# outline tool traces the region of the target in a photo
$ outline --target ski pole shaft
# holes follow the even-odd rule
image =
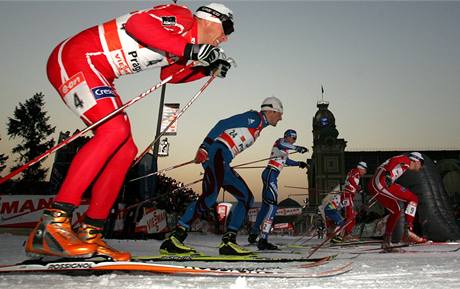
[[[307,187],[293,186],[286,185],[283,187],[288,188],[292,188],[297,189],[308,190],[309,188]]]
[[[132,182],[149,177],[150,176],[156,175],[168,171],[184,166],[189,164],[194,163],[194,160],[191,160],[180,164],[174,165],[164,169],[158,171],[153,173],[150,173],[146,175],[129,180],[128,182]]]
[[[237,169],[255,169],[266,168],[266,166],[246,166],[248,167],[244,166],[246,167],[234,167]]]
[[[203,92],[215,78],[216,77],[215,75],[211,75],[211,76],[200,89],[190,100],[179,112],[177,115],[166,127],[146,148],[136,159],[133,165],[133,166],[139,163],[139,162],[156,142],[164,135],[167,131],[184,113],[192,104]]]
[[[376,193],[375,196],[374,194],[368,202],[369,205],[368,208],[372,207],[377,201],[376,199],[377,195]]]
[[[162,194],[157,196],[156,196],[142,201],[131,205],[127,207],[120,210],[126,212],[143,204],[150,202],[155,201],[160,198],[164,196],[164,194]],[[194,181],[186,184],[182,186],[171,191],[170,194],[175,192],[180,189],[188,187],[194,184],[198,183],[202,181],[201,177],[200,179]]]
[[[308,254],[306,258],[309,258],[329,241],[333,238],[339,234],[350,224],[351,224],[352,220],[350,220],[343,225],[337,228],[336,229],[332,234],[325,238],[323,242],[322,242],[311,250],[309,254]]]
[[[142,99],[157,89],[170,81],[175,76],[181,73],[195,64],[193,62],[188,65],[180,69],[176,72],[167,77],[157,84],[146,91],[142,93],[138,96],[132,99],[117,109],[113,111],[104,117],[80,131],[53,147],[43,153],[7,175],[0,179],[0,185],[18,174],[22,172],[43,159],[52,153],[70,143],[83,135],[89,131],[95,128],[124,110],[138,101]]]
[[[376,193],[375,195],[373,195],[371,199],[370,198],[367,205],[363,207],[362,211],[364,211],[364,214],[367,215],[367,211],[373,206],[377,203],[376,197],[377,197]],[[365,223],[363,222],[361,225],[359,236],[359,238],[361,238],[364,232]]]
[[[333,233],[331,235],[324,239],[324,241],[322,242],[317,246],[312,249],[307,257],[308,258],[310,257],[317,251],[326,244],[326,243],[339,234],[350,224],[354,221],[352,220],[354,219],[350,220],[343,225],[335,229]],[[373,203],[369,204],[368,208],[370,208],[377,202],[371,202]]]
[[[245,163],[240,164],[233,167],[234,168],[240,168],[240,167],[252,164],[263,161],[268,160],[269,160],[279,157],[277,156],[272,156],[274,157],[270,157],[257,160]],[[295,151],[293,152],[288,153],[290,154],[298,153]]]
[[[174,189],[171,193],[173,193],[178,190],[182,188],[185,188],[197,183],[201,182],[202,180],[202,178],[199,179],[194,181],[186,184],[183,186],[179,188]]]

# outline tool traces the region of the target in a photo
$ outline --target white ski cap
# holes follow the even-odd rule
[[[261,107],[261,111],[273,111],[283,113],[283,106],[281,102],[278,98],[274,97],[267,97],[262,103]]]
[[[363,161],[360,161],[357,166],[357,168],[364,169],[368,170],[366,169],[368,169],[367,163]]]
[[[417,152],[413,152],[409,153],[409,154],[408,158],[414,161],[418,161],[423,162],[424,160],[423,155],[422,157],[421,153]]]
[[[199,7],[195,13],[196,17],[209,21],[221,24],[225,35],[230,35],[233,31],[234,33],[233,13],[231,10],[222,4],[216,3],[212,3],[207,5]]]
[[[199,7],[196,12],[195,15],[199,18],[218,23],[222,23],[222,19],[218,16],[223,15],[227,17],[231,20],[233,21],[233,12],[228,8],[224,5],[219,3],[210,3],[210,4],[203,6]],[[213,13],[214,11],[219,13]],[[216,15],[219,14],[221,15]]]

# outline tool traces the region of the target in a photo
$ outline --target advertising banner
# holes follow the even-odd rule
[[[0,195],[0,227],[19,228],[33,228],[41,217],[44,209],[50,206],[54,199],[54,195]],[[87,201],[82,201],[82,204],[74,211],[73,222],[77,222],[86,210],[88,206]]]
[[[178,103],[166,103],[168,104],[164,104],[162,117],[161,126],[161,133],[177,116],[177,114],[179,110],[180,104]],[[177,122],[176,122],[170,126],[164,135],[176,135],[177,133]]]

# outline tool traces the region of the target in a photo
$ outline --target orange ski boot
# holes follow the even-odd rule
[[[404,242],[410,244],[418,244],[427,243],[429,240],[423,237],[419,236],[410,230],[408,230],[405,235],[403,239]]]
[[[404,233],[402,241],[408,244],[416,244],[427,243],[429,240],[425,238],[419,236],[412,231],[412,227],[406,224],[404,227]]]
[[[125,252],[119,251],[109,246],[103,239],[103,229],[87,224],[82,224],[79,228],[77,232],[79,239],[89,244],[93,244],[97,245],[97,255],[108,257],[115,261],[131,261],[131,255],[129,252]]]
[[[43,215],[35,228],[31,232],[25,245],[25,250],[27,255],[35,257],[40,256],[53,256],[75,258],[87,258],[92,256],[96,251],[97,246],[93,244],[89,244],[81,241],[74,232],[71,227],[70,214],[62,210],[52,208],[50,209],[45,209]]]

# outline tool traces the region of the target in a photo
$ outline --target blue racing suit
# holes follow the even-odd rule
[[[208,152],[208,160],[203,163],[204,173],[202,184],[202,193],[197,201],[192,202],[187,208],[184,214],[179,220],[178,224],[188,229],[193,220],[215,205],[220,189],[223,188],[234,196],[238,202],[232,213],[232,217],[228,224],[228,230],[237,232],[242,226],[248,210],[253,204],[254,198],[252,193],[246,183],[230,165],[233,158],[238,154],[253,144],[263,128],[270,125],[262,112],[253,111],[249,111],[220,121],[209,132],[201,146]]]
[[[277,179],[281,171],[284,166],[299,166],[299,162],[292,160],[288,158],[288,151],[298,149],[295,145],[285,142],[283,138],[279,138],[273,145],[269,162],[267,166],[262,173],[263,188],[262,195],[262,205],[256,219],[255,223],[251,229],[250,234],[259,234],[261,225],[262,225],[262,232],[259,238],[267,239],[272,226],[275,215],[278,207],[277,206],[278,190]]]

